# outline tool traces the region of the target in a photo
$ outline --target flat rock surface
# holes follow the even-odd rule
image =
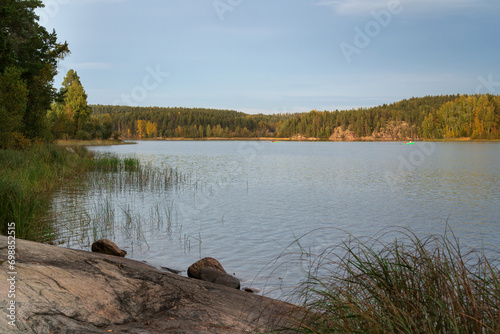
[[[15,285],[16,327],[8,325],[9,283],[9,265],[7,261],[7,237],[0,235],[0,333],[141,333],[244,333],[267,332],[273,327],[284,324],[288,316],[299,308],[290,304],[215,284],[164,272],[140,262],[125,258],[64,248],[16,239]]]

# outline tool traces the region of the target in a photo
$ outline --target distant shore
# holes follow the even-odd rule
[[[406,142],[410,141],[415,142],[500,142],[498,139],[485,139],[459,138],[431,139],[400,139],[390,140],[362,139],[344,140],[330,140],[311,137],[309,138],[305,137],[297,138],[281,138],[259,137],[247,137],[249,138],[242,137],[226,138],[222,137],[200,138],[169,137],[168,137],[158,137],[154,138],[123,138],[123,140],[132,141],[250,141],[295,142]],[[85,144],[88,142],[95,142],[93,141],[75,141],[81,143],[77,145],[91,146],[110,145],[115,145],[112,140],[110,140],[108,144]],[[70,143],[74,141],[63,141],[68,142],[67,146],[76,145]],[[132,144],[129,142],[123,142],[123,141],[116,144]],[[65,146],[65,144],[57,144]]]
[[[500,139],[473,139],[468,137],[465,137],[461,138],[456,138],[436,139],[425,139],[422,141],[431,142],[429,141],[438,142],[500,142]]]
[[[120,139],[116,140],[99,140],[96,139],[92,140],[56,140],[55,143],[56,144],[60,146],[103,146],[120,145],[135,144],[130,142],[126,142]]]
[[[500,142],[498,139],[473,139],[468,137],[458,138],[434,139],[407,139],[385,140],[368,139],[338,140],[326,140],[312,137],[310,138],[305,137],[291,138],[250,137],[250,138],[241,137],[227,138],[222,137],[200,138],[195,138],[173,137],[168,138],[162,137],[158,137],[154,138],[124,138],[116,140],[58,140],[54,143],[60,146],[101,146],[124,145],[134,144],[134,141],[259,141],[282,142],[402,142],[406,141],[421,142]]]
[[[237,137],[229,138],[221,137],[199,138],[172,137],[157,137],[155,138],[143,138],[139,139],[139,138],[124,139],[124,140],[147,141],[155,141],[153,140],[160,141],[160,140],[167,141],[295,141],[290,138],[282,138],[260,137],[247,137],[249,138],[241,137]]]

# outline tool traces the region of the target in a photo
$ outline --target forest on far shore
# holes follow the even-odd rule
[[[295,114],[251,115],[233,110],[169,107],[141,107],[98,105],[90,105],[94,117],[101,119],[105,118],[112,128],[114,136],[130,139],[153,138],[180,138],[193,139],[216,138],[290,138],[300,140],[402,140],[471,138],[472,139],[500,139],[500,95],[455,95],[433,96],[407,99],[388,105],[348,110],[322,111],[313,110],[308,113]]]
[[[0,7],[0,107],[0,149],[25,149],[37,144],[62,139],[76,139],[83,140],[117,138],[135,139],[150,138],[179,138],[194,139],[217,138],[289,138],[297,140],[383,140],[454,139],[465,138],[487,140],[500,140],[500,95],[456,95],[430,96],[407,99],[387,105],[349,110],[313,111],[297,114],[250,115],[233,110],[220,110],[200,108],[88,105],[88,97],[78,73],[72,69],[67,72],[61,87],[54,88],[54,79],[58,73],[58,63],[71,53],[67,42],[59,42],[55,31],[49,32],[39,24],[35,9],[44,7],[41,1],[6,0]]]

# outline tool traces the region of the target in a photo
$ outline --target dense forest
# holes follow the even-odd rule
[[[300,137],[336,140],[389,140],[418,139],[448,139],[461,138],[484,139],[499,139],[500,119],[500,95],[448,95],[446,96],[430,96],[405,100],[389,105],[345,111],[323,112],[313,111],[288,120],[277,131],[279,137]]]
[[[256,115],[251,115],[231,110],[225,110],[194,108],[179,108],[139,107],[96,105],[92,105],[93,115],[100,117],[108,114],[112,121],[114,130],[119,132],[124,138],[193,138],[197,139],[206,138],[244,138],[267,137],[276,137],[276,130],[287,120],[297,116],[292,114]]]
[[[413,98],[388,105],[340,111],[313,111],[301,114],[248,115],[237,111],[194,108],[173,108],[90,105],[94,117],[107,120],[109,134],[112,128],[116,136],[120,135],[125,138],[254,138],[258,137],[327,140],[401,140],[470,138],[475,139],[499,139],[500,119],[500,95],[447,95],[445,96],[429,96],[421,98]]]

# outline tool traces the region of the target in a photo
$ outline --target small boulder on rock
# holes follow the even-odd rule
[[[188,272],[188,277],[199,279],[201,279],[201,275],[200,270],[202,268],[206,268],[208,267],[216,269],[224,273],[226,273],[226,272],[222,266],[216,259],[210,257],[206,257],[202,259],[191,265],[188,269],[187,274]]]
[[[240,281],[236,278],[228,273],[222,272],[216,269],[208,267],[200,269],[201,280],[211,282],[217,284],[223,285],[231,288],[240,289]]]
[[[237,289],[240,289],[240,281],[233,276],[227,273],[219,262],[215,258],[207,257],[200,260],[193,264],[189,267],[187,272],[189,277],[198,279],[226,286]]]
[[[111,255],[123,257],[128,253],[124,250],[121,250],[116,244],[108,239],[102,239],[93,243],[91,248],[92,252],[94,252]]]

